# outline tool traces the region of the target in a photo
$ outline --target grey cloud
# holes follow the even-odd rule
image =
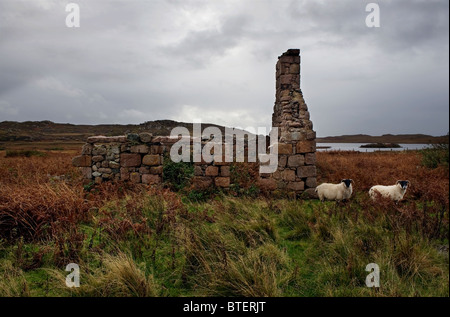
[[[198,31],[191,31],[179,42],[173,45],[168,46],[165,50],[169,55],[180,57],[194,67],[204,67],[210,62],[227,54],[227,51],[237,46],[242,38],[247,20],[246,16],[237,16],[233,17],[227,17],[221,24],[219,28],[214,28]]]
[[[319,136],[355,133],[420,133],[443,134],[448,131],[448,1],[379,0],[382,28],[370,29],[365,26],[365,5],[371,1],[349,0],[303,1],[280,0],[211,1],[181,0],[159,1],[97,1],[77,0],[81,8],[81,29],[69,29],[65,27],[64,1],[32,1],[0,0],[0,120],[48,120],[77,123],[138,123],[149,120],[164,119],[192,120],[194,116],[203,115],[216,123],[241,126],[269,124],[274,100],[275,75],[274,70],[277,57],[288,48],[300,48],[302,56],[301,85]]]

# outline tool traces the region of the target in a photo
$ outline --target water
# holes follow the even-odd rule
[[[419,150],[427,148],[431,145],[427,144],[399,144],[402,148],[360,148],[361,145],[368,144],[366,143],[317,143],[317,147],[330,147],[324,149],[318,148],[317,151],[356,151],[363,152],[386,151],[396,151],[415,150]]]

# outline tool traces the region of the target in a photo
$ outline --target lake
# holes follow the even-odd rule
[[[356,151],[363,152],[386,151],[397,151],[414,150],[418,150],[426,148],[431,146],[428,144],[398,144],[402,147],[400,148],[360,148],[361,145],[368,144],[366,143],[317,143],[317,147],[330,147],[325,149],[318,148],[317,151]]]

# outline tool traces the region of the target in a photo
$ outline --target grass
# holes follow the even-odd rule
[[[435,144],[421,151],[422,153],[422,164],[427,167],[432,168],[436,168],[440,166],[447,166],[448,168],[449,162],[449,143],[445,144]]]
[[[214,192],[207,196],[172,191],[166,188],[152,188],[123,183],[91,184],[83,186],[81,174],[69,164],[75,152],[50,152],[46,157],[0,157],[0,287],[0,296],[241,296],[248,297],[285,296],[449,296],[448,218],[449,208],[448,194],[449,190],[448,167],[441,165],[433,169],[423,165],[420,152],[356,153],[335,152],[317,153],[319,182],[353,178],[356,184],[352,199],[345,203],[277,199],[243,191],[239,195]],[[412,182],[403,202],[397,204],[384,200],[374,203],[368,198],[367,191],[372,184],[393,184],[398,179],[408,179]],[[69,262],[80,265],[80,288],[69,288],[65,286],[66,266]],[[366,267],[371,262],[380,266],[380,289],[365,287]],[[252,188],[246,173],[233,175],[240,183],[239,188]]]
[[[38,156],[43,157],[41,156],[46,156],[46,153],[40,151],[34,150],[7,150],[6,153],[5,157],[25,157]]]

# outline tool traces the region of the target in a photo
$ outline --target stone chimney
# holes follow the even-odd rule
[[[278,57],[276,68],[276,95],[273,115],[272,118],[272,125],[279,128],[278,152],[279,156],[279,163],[278,170],[272,176],[277,182],[278,189],[283,190],[292,191],[298,194],[306,191],[312,194],[313,190],[316,186],[316,136],[307,106],[303,98],[302,92],[300,88],[300,49],[290,49]]]

